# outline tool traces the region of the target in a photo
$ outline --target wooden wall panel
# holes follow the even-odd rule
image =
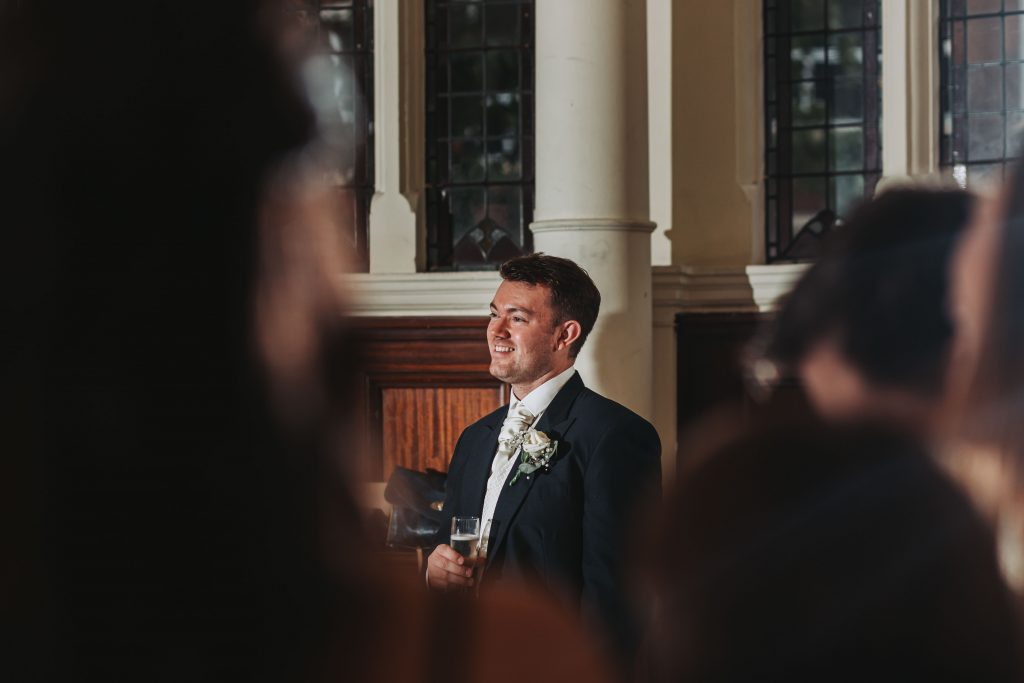
[[[682,437],[704,416],[713,411],[729,410],[733,412],[736,428],[740,429],[765,407],[751,395],[743,374],[742,355],[745,347],[763,325],[771,320],[770,314],[747,312],[729,313],[679,313],[676,317],[677,365],[677,433]],[[774,411],[790,411],[795,414],[809,414],[810,410],[802,388],[796,380],[786,380],[777,385],[770,402]],[[687,454],[679,451],[677,458],[680,466]]]
[[[745,412],[751,402],[744,381],[740,354],[761,325],[769,319],[765,314],[737,312],[733,313],[681,313],[676,316],[677,361],[677,425],[683,431],[693,420],[724,404],[733,404]]]
[[[364,470],[372,481],[385,481],[396,464],[420,470],[430,467],[444,471],[462,429],[507,401],[508,388],[489,374],[489,354],[485,337],[487,318],[354,318],[355,335],[362,353],[360,368],[364,425],[369,441]]]
[[[502,391],[495,388],[406,388],[397,387],[384,389],[382,393],[382,441],[383,475],[386,480],[395,465],[422,470],[428,467],[445,471],[460,434],[465,427],[496,409],[503,401]]]

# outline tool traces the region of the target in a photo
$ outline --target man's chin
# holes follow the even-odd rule
[[[489,368],[489,373],[496,379],[505,383],[512,383],[512,377],[508,370],[499,366],[492,362]]]

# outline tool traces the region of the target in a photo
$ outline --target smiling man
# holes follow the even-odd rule
[[[471,585],[476,578],[468,562],[447,544],[452,516],[475,516],[492,521],[486,569],[487,583],[521,579],[547,590],[612,639],[617,650],[627,658],[636,646],[636,627],[623,593],[622,567],[627,550],[627,536],[637,501],[660,491],[660,442],[652,425],[628,409],[586,388],[573,363],[597,320],[601,294],[585,271],[570,260],[536,253],[506,262],[500,270],[503,280],[492,301],[487,332],[491,375],[511,385],[511,402],[467,428],[461,435],[450,464],[444,507],[445,518],[428,561],[427,582],[435,590]]]

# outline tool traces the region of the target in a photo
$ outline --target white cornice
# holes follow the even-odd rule
[[[805,265],[784,264],[725,267],[659,266],[652,268],[652,294],[655,326],[672,326],[676,312],[766,311],[772,308],[780,296],[787,292],[804,270]],[[354,315],[373,316],[484,316],[500,280],[496,271],[478,272],[392,274],[349,274],[343,280],[351,304],[349,309]]]
[[[586,218],[582,219],[552,219],[535,221],[531,223],[530,228],[532,233],[571,231],[610,231],[652,233],[656,227],[655,223],[648,221],[636,221],[596,218]]]
[[[488,312],[488,307],[501,280],[496,271],[476,272],[389,274],[350,274],[343,277],[349,301],[352,314],[367,316],[485,316]]]
[[[678,312],[754,312],[771,310],[779,298],[789,290],[806,267],[801,264],[719,267],[663,266],[653,267],[653,294],[655,326],[671,326]]]
[[[749,283],[742,267],[700,268],[685,266],[661,266],[653,268],[653,295],[655,324],[670,324],[675,314],[685,310],[692,311],[734,309],[748,309],[752,307],[753,298]]]
[[[810,264],[777,264],[775,265],[752,265],[745,268],[754,296],[754,302],[760,312],[774,309],[777,305],[780,298],[789,292],[806,269]]]

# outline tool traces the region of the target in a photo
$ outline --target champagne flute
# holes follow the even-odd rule
[[[493,519],[487,519],[484,523],[481,531],[478,544],[477,561],[479,568],[479,572],[476,572],[475,583],[475,596],[479,596],[480,585],[482,581],[488,554],[489,539],[491,534],[492,523]]]
[[[450,541],[450,547],[464,557],[466,568],[475,569],[477,562],[480,537],[480,517],[457,517],[452,517]]]

